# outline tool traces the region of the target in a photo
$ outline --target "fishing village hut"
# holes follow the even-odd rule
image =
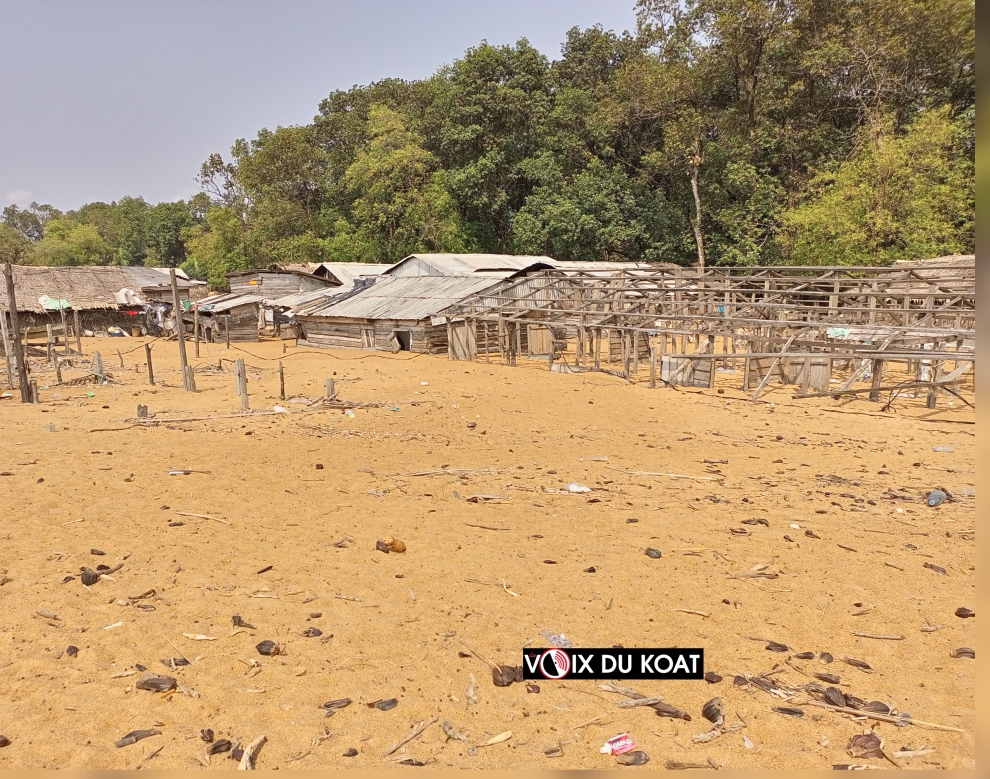
[[[195,304],[196,311],[186,310],[183,315],[183,325],[199,326],[202,337],[208,342],[227,340],[231,342],[259,342],[259,321],[261,317],[263,298],[259,295],[228,293],[202,299]]]
[[[230,287],[230,292],[234,294],[246,294],[260,296],[267,301],[302,292],[321,290],[340,285],[334,279],[318,276],[309,271],[296,268],[288,269],[274,265],[266,269],[257,269],[233,272],[226,274]]]
[[[463,326],[463,322],[451,323],[442,313],[449,307],[496,284],[498,280],[485,276],[456,276],[446,277],[426,276],[394,278],[384,275],[375,279],[372,285],[340,300],[332,300],[322,304],[308,304],[293,310],[294,318],[300,323],[303,335],[298,345],[326,348],[357,348],[437,354],[448,352],[450,330]]]
[[[172,297],[168,268],[158,268],[102,266],[11,266],[20,327],[28,338],[45,333],[51,327],[55,344],[59,345],[71,335],[106,334],[110,327],[119,327],[128,335],[140,334],[155,329],[162,316],[162,310],[170,311]],[[187,300],[207,287],[205,283],[191,280],[181,271],[176,272],[180,299]],[[7,318],[9,308],[5,285],[0,285],[0,307]],[[162,298],[170,302],[157,303]],[[167,299],[163,286],[167,286]]]
[[[156,302],[172,304],[173,296],[170,278],[170,269],[161,267],[128,266],[120,268],[132,281],[131,289],[138,293],[143,302],[149,304]],[[175,268],[180,300],[198,300],[208,295],[208,284],[203,281],[192,279],[181,269]]]
[[[301,331],[290,310],[309,304],[322,305],[332,301],[338,301],[344,296],[368,287],[374,282],[374,278],[393,266],[382,264],[358,263],[321,263],[310,268],[313,275],[326,280],[333,285],[313,290],[296,292],[273,300],[266,300],[265,306],[272,311],[272,318],[277,334],[283,338],[298,338]]]

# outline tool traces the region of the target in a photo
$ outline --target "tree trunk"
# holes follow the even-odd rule
[[[701,227],[701,203],[699,191],[699,174],[702,161],[700,146],[700,139],[697,139],[694,153],[689,156],[690,176],[695,208],[695,216],[691,221],[696,241],[698,253],[698,266],[703,269],[706,263],[704,245]]]

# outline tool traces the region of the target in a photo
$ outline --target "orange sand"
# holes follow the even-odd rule
[[[927,745],[935,752],[900,761],[910,767],[973,768],[975,755],[975,660],[950,658],[950,650],[975,644],[975,620],[954,617],[957,606],[975,607],[975,554],[973,497],[929,510],[920,498],[936,484],[953,491],[975,486],[975,426],[918,421],[923,416],[971,422],[975,416],[958,401],[929,412],[921,399],[900,401],[897,413],[878,416],[879,403],[792,399],[793,388],[772,387],[757,404],[746,403],[739,373],[719,373],[717,390],[653,389],[604,375],[553,374],[533,359],[516,368],[432,357],[297,349],[272,341],[229,350],[204,345],[200,369],[225,358],[246,358],[252,409],[269,411],[278,401],[277,359],[285,364],[287,393],[317,399],[332,375],[343,400],[386,404],[345,414],[284,401],[291,413],[127,428],[139,402],[160,418],[238,413],[233,373],[199,373],[197,394],[182,391],[174,342],[154,344],[157,387],[147,386],[140,339],[87,339],[85,354],[99,349],[122,385],[44,389],[39,407],[0,400],[0,490],[0,664],[0,732],[13,742],[0,751],[0,768],[196,768],[205,762],[201,728],[244,744],[264,733],[258,768],[386,767],[411,756],[436,767],[614,768],[598,748],[610,736],[627,731],[658,769],[668,760],[751,768],[824,768],[836,763],[890,764],[846,755],[846,742],[870,723],[809,706],[800,720],[772,712],[782,702],[759,690],[733,686],[732,675],[784,670],[774,678],[802,685],[816,669],[840,674],[845,691],[966,733],[878,724],[888,752]],[[493,686],[489,669],[458,641],[499,662],[520,663],[522,646],[543,646],[546,627],[582,646],[702,646],[723,682],[632,682],[628,685],[690,711],[693,722],[659,718],[648,708],[623,709],[593,682],[542,683],[540,694]],[[749,725],[708,743],[691,742],[710,725],[700,716],[703,702],[718,695],[731,721]],[[176,677],[192,695],[135,691],[135,663]],[[80,567],[126,560],[122,570],[86,590],[78,578]],[[512,738],[469,755],[465,743],[445,740],[443,720],[478,744],[509,730]],[[439,721],[393,755],[382,755],[415,724],[437,715]],[[130,731],[156,727],[163,733],[118,750],[113,742]],[[375,541],[389,533],[408,544],[405,555],[375,552]],[[498,470],[464,477],[408,475],[445,467]],[[151,612],[124,603],[152,587],[162,595]],[[284,642],[286,655],[264,658],[253,649],[263,638]],[[829,665],[786,658],[805,650],[834,654]],[[777,579],[732,579],[763,561]],[[355,702],[326,719],[320,704],[344,696]],[[588,495],[551,493],[573,480],[594,488]],[[453,495],[506,495],[507,501],[473,504]],[[181,653],[193,664],[172,672],[159,661]],[[863,659],[877,670],[870,675],[840,661],[845,655]],[[391,696],[400,704],[386,713],[363,705]],[[628,471],[676,473],[710,480],[628,475]],[[855,637],[856,631],[906,636],[898,641]],[[766,638],[789,645],[791,654],[767,652]],[[234,613],[257,628],[234,634]],[[315,626],[331,639],[303,638],[302,629]],[[911,494],[911,501],[885,498],[889,487]],[[124,372],[117,370],[116,347],[127,349]],[[467,702],[472,673],[477,681],[477,704]],[[230,523],[179,515],[179,510],[221,518]],[[210,472],[170,477],[176,467]],[[659,561],[643,554],[648,545],[664,551]],[[818,477],[832,474],[857,484],[827,482]],[[563,757],[544,756],[560,740]],[[945,629],[923,633],[926,618]],[[39,384],[55,380],[35,366]],[[740,524],[760,516],[770,526]],[[233,767],[224,754],[212,766]],[[79,656],[57,655],[72,644]]]

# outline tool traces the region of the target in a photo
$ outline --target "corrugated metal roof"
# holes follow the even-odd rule
[[[340,293],[342,286],[314,290],[295,293],[272,300],[267,301],[267,305],[278,308],[292,308],[333,296]]]
[[[226,273],[225,277],[229,279],[241,276],[263,275],[265,274],[274,275],[287,274],[307,276],[313,276],[313,272],[314,268],[299,266],[293,266],[289,267],[262,268],[238,271]]]
[[[414,260],[418,260],[440,271],[442,275],[465,275],[486,272],[510,272],[519,270],[538,263],[543,263],[552,266],[557,262],[547,256],[526,256],[495,254],[441,254],[416,254],[410,255],[385,272],[384,275],[392,275],[397,268]]]
[[[465,276],[443,277],[432,276],[391,278],[382,276],[372,287],[340,302],[330,302],[325,307],[313,308],[304,314],[298,312],[297,317],[338,317],[376,319],[420,320],[434,315],[470,296],[496,284],[491,278]]]
[[[170,276],[168,268],[147,267],[139,266],[120,267],[124,273],[132,279],[135,290],[147,289],[170,288]],[[194,286],[203,286],[205,282],[190,279],[184,272],[177,268],[176,272],[178,289],[188,289]]]

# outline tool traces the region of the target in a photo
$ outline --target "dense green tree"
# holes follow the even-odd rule
[[[30,255],[31,243],[22,231],[5,222],[0,222],[0,264],[8,263],[15,264],[24,264],[26,255]]]
[[[31,256],[32,263],[42,265],[65,266],[74,265],[106,265],[114,258],[114,253],[103,238],[95,225],[81,223],[66,216],[51,220],[46,227],[45,237],[34,246]]]
[[[949,251],[974,251],[975,7],[973,0],[638,0],[636,34],[618,34],[596,27],[569,30],[558,57],[551,62],[524,39],[501,47],[483,42],[427,78],[415,81],[389,79],[328,94],[311,124],[260,131],[253,140],[238,139],[226,155],[211,154],[198,173],[202,192],[187,202],[151,205],[139,198],[88,204],[63,216],[47,206],[4,209],[2,222],[30,241],[29,261],[176,264],[222,287],[225,272],[249,267],[329,260],[394,261],[410,251],[540,252],[568,259],[647,259],[689,264],[760,264],[786,262],[874,263]]]
[[[950,120],[947,109],[923,113],[902,136],[895,133],[893,120],[888,121],[880,131],[864,130],[854,157],[818,174],[812,181],[807,198],[784,215],[784,247],[788,261],[799,264],[858,265],[890,262],[897,259],[938,256],[969,251],[974,243],[975,190],[973,165],[959,147],[964,128]]]
[[[51,219],[62,216],[62,213],[50,205],[32,202],[27,209],[19,209],[16,204],[9,205],[3,209],[0,222],[19,231],[31,242],[43,239],[45,226]]]
[[[182,237],[182,231],[196,223],[190,205],[182,201],[160,203],[150,209],[145,224],[145,251],[144,264],[153,267],[175,267],[182,264],[186,257],[186,250]]]
[[[353,198],[352,211],[355,227],[341,233],[334,242],[338,257],[345,239],[354,244],[349,257],[371,262],[394,262],[415,251],[464,251],[466,244],[458,214],[434,155],[422,147],[422,139],[407,129],[400,114],[384,106],[373,106],[369,111],[367,143],[359,150],[344,177],[344,182]]]

